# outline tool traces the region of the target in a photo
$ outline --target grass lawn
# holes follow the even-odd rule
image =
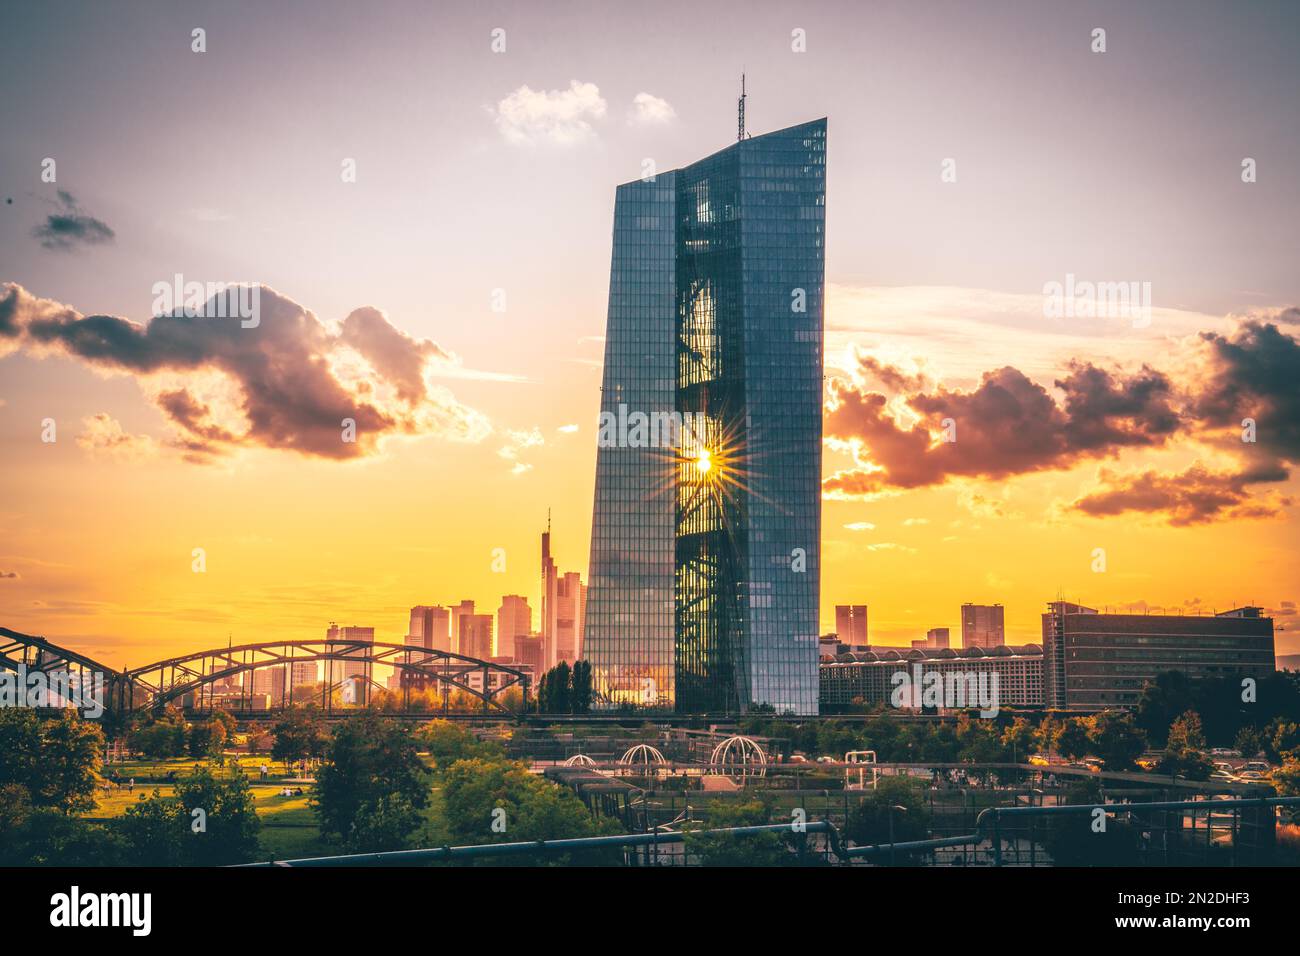
[[[302,787],[302,795],[283,796],[284,780],[294,777],[297,771],[286,773],[284,765],[263,756],[226,754],[226,768],[238,764],[247,775],[261,826],[259,836],[262,860],[303,858],[344,853],[343,849],[322,837],[309,802],[310,784],[290,784],[295,789]],[[85,815],[88,819],[109,820],[123,815],[128,807],[157,790],[162,796],[173,796],[175,789],[167,780],[170,772],[181,778],[204,761],[186,757],[155,760],[136,759],[107,765],[122,780],[135,779],[135,790],[131,793],[126,786],[96,790],[96,808]],[[442,795],[435,789],[425,815],[425,827],[416,842],[417,846],[436,846],[446,842],[446,832],[442,817]],[[267,782],[261,782],[259,769],[265,763],[270,771]]]

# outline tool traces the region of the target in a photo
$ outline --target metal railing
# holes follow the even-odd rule
[[[1231,799],[1000,807],[988,807],[978,814],[975,832],[938,838],[852,846],[846,844],[838,828],[828,820],[814,820],[798,826],[788,823],[682,831],[657,829],[651,832],[565,839],[441,847],[320,857],[246,864],[252,867],[408,866],[462,860],[542,854],[558,854],[601,849],[655,850],[680,846],[691,836],[730,836],[742,838],[768,833],[783,835],[815,834],[824,837],[826,856],[844,864],[877,857],[916,859],[917,855],[945,849],[968,847],[974,852],[991,841],[992,866],[1007,865],[1004,843],[1010,832],[1014,848],[1023,843],[1020,831],[1004,822],[1072,814],[1138,815],[1164,813],[1204,813],[1210,816],[1231,811],[1232,825],[1221,830],[1231,835],[1234,847],[1229,863],[1242,863],[1234,848],[1241,831],[1241,810],[1270,810],[1269,819],[1279,806],[1300,806],[1300,797],[1235,798]],[[1032,858],[1028,865],[1053,865],[1044,857],[1041,864]],[[1018,850],[1011,863],[1024,865]],[[1203,828],[1212,836],[1213,825]]]

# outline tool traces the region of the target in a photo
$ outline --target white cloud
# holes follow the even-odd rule
[[[864,521],[850,523],[846,524],[845,523],[844,528],[851,531],[867,531],[876,529],[876,525],[872,523]]]
[[[557,431],[568,434],[575,433],[579,430],[579,426],[576,424],[566,424],[558,427]]]
[[[83,419],[83,432],[76,437],[77,444],[94,456],[118,461],[135,462],[154,457],[158,450],[157,443],[148,435],[133,435],[125,431],[120,423],[107,413],[102,412]]]
[[[647,92],[640,92],[633,98],[633,107],[632,122],[637,124],[646,125],[665,124],[671,122],[676,116],[676,111],[668,101]]]
[[[604,118],[607,105],[595,84],[572,80],[567,90],[535,91],[525,84],[498,102],[495,113],[497,127],[508,142],[518,145],[530,145],[547,142],[564,146],[580,143],[596,135],[590,122]]]

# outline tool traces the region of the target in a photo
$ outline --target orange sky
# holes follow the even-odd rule
[[[380,639],[401,640],[409,605],[473,599],[494,612],[503,593],[524,593],[537,609],[538,537],[551,508],[559,566],[586,572],[599,363],[576,364],[544,383],[448,379],[457,399],[492,420],[511,418],[529,426],[463,442],[433,436],[388,438],[363,461],[337,461],[263,448],[236,448],[209,464],[189,464],[168,442],[174,431],[131,376],[95,373],[63,357],[4,359],[9,383],[35,385],[55,375],[68,386],[57,396],[12,389],[0,410],[6,461],[23,463],[4,470],[3,553],[4,625],[79,647],[117,667],[227,642],[317,636],[329,621],[375,626]],[[1221,609],[1250,601],[1281,610],[1297,580],[1291,507],[1266,518],[1223,519],[1174,528],[1159,514],[1091,518],[1067,505],[1096,485],[1099,466],[1123,472],[1149,466],[1173,473],[1221,454],[1208,445],[1179,443],[999,480],[961,478],[857,501],[828,496],[824,506],[823,629],[833,629],[833,604],[866,602],[875,643],[906,643],[934,625],[957,628],[962,601],[1004,603],[1010,641],[1035,640],[1042,605],[1058,593],[1092,606]],[[849,382],[856,349],[936,378],[972,389],[978,372],[1014,347],[1018,366],[1050,383],[1050,370],[1080,347],[1068,329],[1023,330],[1014,316],[1036,299],[967,290],[834,288],[830,291],[827,374]],[[1229,327],[1234,320],[1158,311],[1153,329],[1111,348],[1116,362],[1159,353],[1174,367],[1187,329]],[[889,331],[908,310],[922,324],[936,307],[952,317],[925,356],[907,357],[915,342]],[[825,474],[852,467],[852,455],[833,443],[826,448]],[[103,410],[123,432],[108,442],[90,416]],[[35,439],[44,412],[62,429],[52,445]],[[1279,652],[1300,650],[1289,632],[1279,632]],[[192,572],[194,548],[205,550],[206,572]],[[1003,317],[995,322],[969,308],[973,300]],[[1105,572],[1092,571],[1096,547],[1106,551]],[[492,570],[495,548],[505,550],[505,572]]]
[[[20,285],[0,323],[0,624],[74,646],[119,667],[236,640],[318,636],[331,619],[399,640],[411,605],[474,599],[493,612],[506,592],[537,598],[539,537],[551,509],[559,567],[586,572],[615,183],[690,163],[734,141],[739,72],[748,71],[747,128],[755,134],[827,116],[826,357],[829,409],[823,542],[822,630],[837,603],[868,603],[873,641],[904,644],[935,625],[956,628],[962,602],[1003,602],[1011,641],[1037,640],[1042,607],[1059,593],[1090,606],[1215,610],[1253,601],[1277,614],[1279,652],[1296,654],[1298,401],[1297,128],[1294,9],[1269,7],[1245,18],[1226,6],[1179,18],[1126,4],[1108,11],[1109,50],[1092,52],[1093,14],[1012,4],[950,5],[940,19],[910,3],[804,5],[798,25],[808,44],[795,53],[788,10],[778,5],[665,3],[657,16],[611,4],[516,5],[498,15],[475,5],[384,3],[366,14],[323,0],[301,14],[291,3],[204,10],[208,52],[191,50],[192,12],[180,7],[89,4],[56,13],[39,4],[7,10],[1,78],[8,135],[0,138],[0,282]],[[206,324],[148,335],[153,287],[179,273],[192,280],[261,283],[276,291],[276,312],[255,335]],[[1149,323],[1045,316],[1043,288],[1067,278],[1151,283]],[[342,409],[366,408],[371,426],[352,447],[333,434]],[[957,444],[939,445],[940,409],[960,407]],[[1259,417],[1259,443],[1245,446],[1233,431],[1247,414]],[[205,549],[207,572],[191,571],[193,549]]]

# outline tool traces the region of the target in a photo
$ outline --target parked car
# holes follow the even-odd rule
[[[1252,770],[1248,769],[1241,772],[1238,776],[1238,780],[1242,782],[1260,782],[1266,780],[1266,774],[1256,770]]]

